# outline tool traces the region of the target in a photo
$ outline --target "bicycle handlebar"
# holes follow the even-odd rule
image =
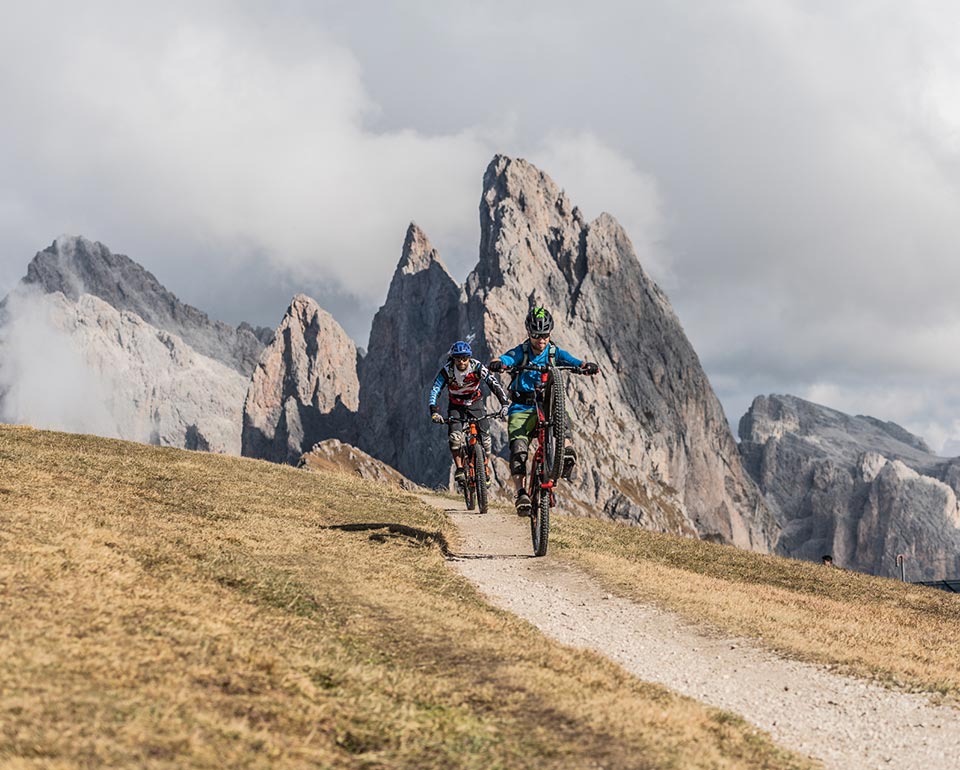
[[[462,422],[466,423],[479,422],[480,420],[495,417],[499,417],[500,412],[498,411],[474,417],[475,416],[468,415],[462,420],[458,419],[451,422]],[[442,425],[448,424],[452,421],[449,418],[440,416],[442,417],[442,421],[431,421],[435,424]]]
[[[548,365],[542,365],[528,364],[523,366],[505,367],[503,371],[507,372],[528,371],[533,371],[543,373],[555,369],[561,371],[567,371],[578,374],[586,374],[581,371],[579,366],[564,365],[556,364],[552,366]]]

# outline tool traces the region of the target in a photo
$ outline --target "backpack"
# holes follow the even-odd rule
[[[518,368],[521,368],[529,364],[530,352],[529,340],[525,340],[522,344],[523,358]],[[557,346],[551,342],[548,346],[547,350],[548,354],[548,365],[552,367],[555,365]],[[510,382],[509,389],[512,394],[517,392],[515,387],[517,384],[522,372],[518,371]]]

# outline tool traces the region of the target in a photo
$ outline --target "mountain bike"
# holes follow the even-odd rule
[[[487,514],[488,508],[487,467],[485,463],[485,454],[477,425],[481,420],[499,416],[499,411],[476,417],[466,416],[465,421],[457,420],[453,422],[465,422],[466,440],[460,450],[460,454],[465,475],[462,491],[467,510],[471,511],[478,507],[480,514]],[[450,424],[449,418],[443,418],[442,424]]]
[[[563,470],[566,433],[565,393],[562,371],[582,373],[579,367],[560,365],[546,366],[529,364],[524,366],[511,368],[513,372],[532,371],[540,373],[540,380],[535,389],[535,401],[537,420],[534,436],[537,440],[537,447],[534,454],[530,474],[530,488],[531,506],[530,519],[532,543],[535,556],[543,556],[547,553],[550,524],[550,508],[556,506],[555,486]]]

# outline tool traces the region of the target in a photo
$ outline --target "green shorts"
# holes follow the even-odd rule
[[[524,447],[528,446],[530,440],[536,431],[537,421],[536,408],[513,412],[508,415],[508,440],[512,451],[514,451],[515,442],[520,441]],[[566,423],[569,436],[569,429],[572,424],[569,411],[566,411]]]
[[[536,428],[537,422],[537,415],[535,407],[534,409],[513,412],[508,415],[508,439],[511,444],[518,439],[522,439],[528,443]]]

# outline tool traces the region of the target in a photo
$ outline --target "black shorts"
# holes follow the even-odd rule
[[[451,403],[448,407],[448,434],[457,431],[469,430],[466,420],[467,417],[479,418],[486,413],[483,401],[482,400],[468,406],[456,405]],[[489,428],[489,419],[485,418],[478,421],[478,431],[481,433],[487,433]]]

